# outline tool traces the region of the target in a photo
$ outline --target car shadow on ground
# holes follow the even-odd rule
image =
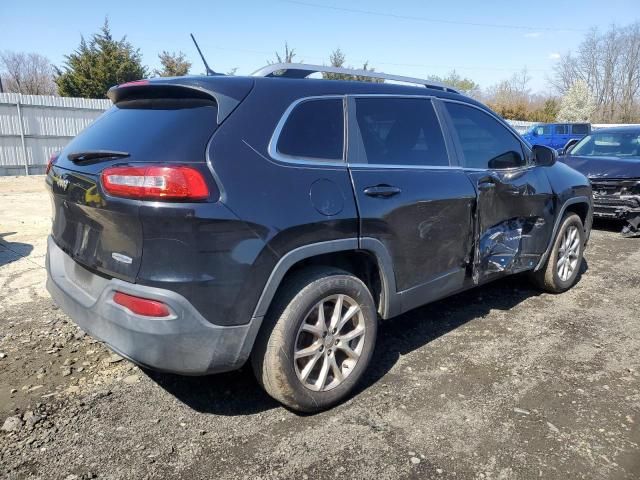
[[[622,229],[624,222],[619,220],[602,218],[593,218],[593,228],[599,230],[614,232],[618,232]]]
[[[507,277],[424,306],[406,313],[392,320],[382,323],[378,331],[376,350],[370,367],[358,391],[364,390],[381,380],[398,361],[401,357],[474,320],[480,320],[492,310],[508,311],[527,299],[541,295],[543,292],[534,286],[524,273],[511,277]],[[584,258],[577,279],[577,283],[588,269],[588,262]]]
[[[0,267],[21,259],[21,258],[26,257],[33,251],[33,245],[25,243],[8,241],[4,237],[15,235],[17,232],[8,232],[4,233],[0,233]]]
[[[480,319],[492,310],[508,310],[529,298],[540,295],[540,291],[533,287],[525,275],[516,275],[481,286],[408,312],[392,320],[383,322],[380,327],[374,356],[365,377],[355,392],[356,396],[376,383],[386,375],[401,357],[460,327],[473,320]],[[146,371],[149,378],[186,405],[199,412],[220,415],[249,415],[275,408],[280,405],[265,393],[254,378],[251,368],[248,364],[238,371],[202,377],[190,377]],[[578,279],[588,270],[588,264],[584,259]]]
[[[621,220],[612,219],[604,218],[594,218],[593,223],[593,229],[606,231],[620,233],[624,226],[626,222]]]

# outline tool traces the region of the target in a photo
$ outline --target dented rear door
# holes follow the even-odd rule
[[[417,97],[355,96],[349,100],[349,136],[348,163],[360,216],[360,236],[379,240],[385,247],[393,260],[396,288],[402,294],[403,310],[463,287],[472,249],[473,219],[471,213],[476,198],[473,187],[462,170],[451,166],[448,151],[437,114],[430,99]]]
[[[542,168],[532,164],[529,153],[515,134],[495,117],[481,108],[457,102],[444,102],[448,114],[458,152],[459,161],[469,179],[475,187],[477,200],[474,215],[474,231],[473,280],[477,283],[504,274],[514,273],[533,268],[546,248],[553,228],[554,208],[552,188]]]

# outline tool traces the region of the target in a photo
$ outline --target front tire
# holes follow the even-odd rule
[[[561,293],[572,287],[576,281],[582,264],[585,240],[585,234],[583,225],[579,216],[575,214],[569,214],[563,220],[558,231],[553,245],[545,264],[537,271],[532,273],[531,277],[534,283],[543,290],[550,293]]]
[[[368,288],[361,280],[347,272],[333,268],[318,267],[299,272],[287,281],[280,290],[257,338],[251,360],[256,379],[272,397],[290,408],[305,412],[314,412],[328,408],[340,402],[351,393],[369,364],[374,348],[377,331],[377,316],[374,301]]]

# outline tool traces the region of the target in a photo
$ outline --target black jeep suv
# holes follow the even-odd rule
[[[530,148],[503,120],[479,103],[447,87],[404,77],[312,66],[283,64],[268,67],[249,77],[208,76],[144,80],[117,86],[108,91],[114,106],[77,137],[49,165],[46,179],[53,202],[53,223],[47,254],[48,289],[56,302],[82,328],[131,361],[156,370],[198,375],[238,369],[250,358],[257,379],[272,396],[295,410],[313,411],[329,407],[347,396],[361,377],[373,355],[378,319],[388,319],[424,304],[507,275],[526,271],[545,291],[562,292],[575,283],[592,220],[591,186],[583,175],[556,160],[555,152],[545,147]],[[310,73],[329,70],[335,73],[376,75],[387,83],[306,78]]]

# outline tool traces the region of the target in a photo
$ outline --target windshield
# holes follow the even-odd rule
[[[570,152],[571,155],[590,156],[634,157],[640,159],[640,131],[626,132],[610,132],[602,131],[590,135],[581,140]]]

